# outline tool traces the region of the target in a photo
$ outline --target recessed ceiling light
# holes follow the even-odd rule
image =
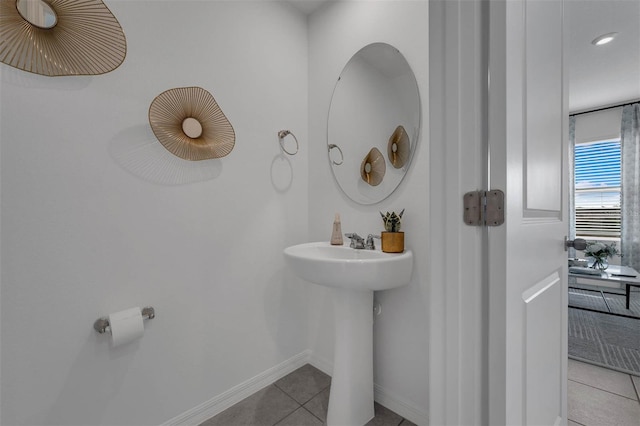
[[[614,32],[610,33],[604,34],[594,39],[591,43],[594,45],[598,46],[606,44],[612,41],[618,34],[617,32]]]

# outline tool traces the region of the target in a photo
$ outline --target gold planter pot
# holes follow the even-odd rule
[[[382,231],[381,234],[381,251],[389,253],[402,253],[404,250],[404,232],[392,232]]]

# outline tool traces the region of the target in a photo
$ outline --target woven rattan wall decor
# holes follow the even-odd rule
[[[361,178],[367,183],[372,186],[378,186],[382,181],[386,172],[385,160],[382,154],[378,149],[374,147],[369,152],[362,161],[360,169]]]
[[[49,76],[96,75],[107,73],[115,69],[124,61],[126,54],[126,41],[124,33],[116,18],[101,0],[0,0],[0,61],[13,67],[29,72]]]
[[[404,166],[409,158],[411,150],[409,138],[403,126],[398,126],[389,139],[388,144],[388,157],[394,168],[400,168]]]
[[[176,156],[188,160],[201,160],[224,157],[231,152],[235,144],[235,131],[213,97],[208,91],[199,87],[182,87],[168,90],[160,94],[152,101],[149,111],[149,122],[156,137],[165,148]]]

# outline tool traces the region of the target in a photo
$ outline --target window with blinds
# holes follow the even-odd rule
[[[576,236],[590,239],[599,238],[620,238],[621,213],[620,209],[621,153],[620,140],[614,140],[590,143],[576,144],[575,149],[575,199],[576,221]]]

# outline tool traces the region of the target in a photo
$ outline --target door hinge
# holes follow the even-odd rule
[[[464,196],[463,206],[464,210],[464,221],[467,225],[474,226],[498,226],[504,224],[504,193],[500,190],[481,191],[468,192]]]

